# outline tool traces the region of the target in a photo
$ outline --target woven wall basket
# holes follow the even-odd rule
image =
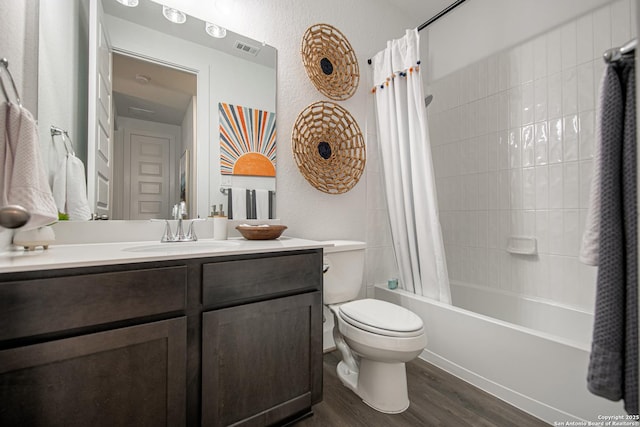
[[[300,113],[293,127],[292,146],[294,157],[300,171],[309,183],[319,190],[331,194],[339,194],[347,192],[357,184],[363,173],[366,162],[366,151],[363,137],[359,127],[349,112],[335,103],[324,101],[320,101],[310,105]]]
[[[346,100],[354,94],[359,84],[359,68],[355,54],[349,42],[339,30],[327,24],[317,24],[308,28],[303,36],[301,50],[302,58],[307,74],[317,89],[331,99],[336,100]]]

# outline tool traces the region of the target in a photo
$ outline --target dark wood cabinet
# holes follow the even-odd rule
[[[322,249],[309,249],[274,253],[228,256],[0,274],[0,425],[41,426],[220,426],[233,424],[263,426],[281,424],[309,411],[322,397]]]
[[[0,351],[0,426],[110,426],[178,426],[184,424],[186,403],[185,388],[186,358],[186,319],[182,317],[167,320],[26,346]]]
[[[313,402],[320,399],[315,393],[321,393],[322,383],[321,373],[322,355],[321,333],[317,331],[322,328],[321,292],[307,293],[203,313],[202,385],[203,407],[202,426],[253,425],[271,425],[276,422],[309,411]]]

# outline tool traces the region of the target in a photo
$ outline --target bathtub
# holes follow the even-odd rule
[[[427,346],[420,357],[509,403],[551,424],[569,421],[603,421],[599,416],[626,414],[622,402],[611,402],[593,395],[585,387],[593,316],[589,313],[533,299],[526,299],[500,291],[453,283],[451,289],[454,306],[444,304],[401,290],[390,290],[381,284],[374,289],[375,298],[395,303],[413,311],[423,319],[427,335]]]

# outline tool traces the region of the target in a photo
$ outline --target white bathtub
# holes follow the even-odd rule
[[[420,357],[533,415],[551,424],[568,421],[602,421],[599,416],[625,414],[622,403],[608,401],[590,394],[586,387],[586,380],[592,322],[591,314],[537,301],[520,299],[515,296],[474,287],[453,284],[452,289],[452,300],[464,308],[440,303],[400,290],[390,290],[383,286],[375,286],[375,297],[404,306],[423,318],[427,334],[427,346]]]

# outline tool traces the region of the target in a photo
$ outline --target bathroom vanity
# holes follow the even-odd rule
[[[269,425],[293,420],[310,412],[311,406],[322,399],[322,249],[317,242],[286,238],[267,242],[236,241],[227,246],[172,246],[121,244],[55,246],[47,252],[1,254],[0,263],[0,425],[130,426],[178,426]]]

